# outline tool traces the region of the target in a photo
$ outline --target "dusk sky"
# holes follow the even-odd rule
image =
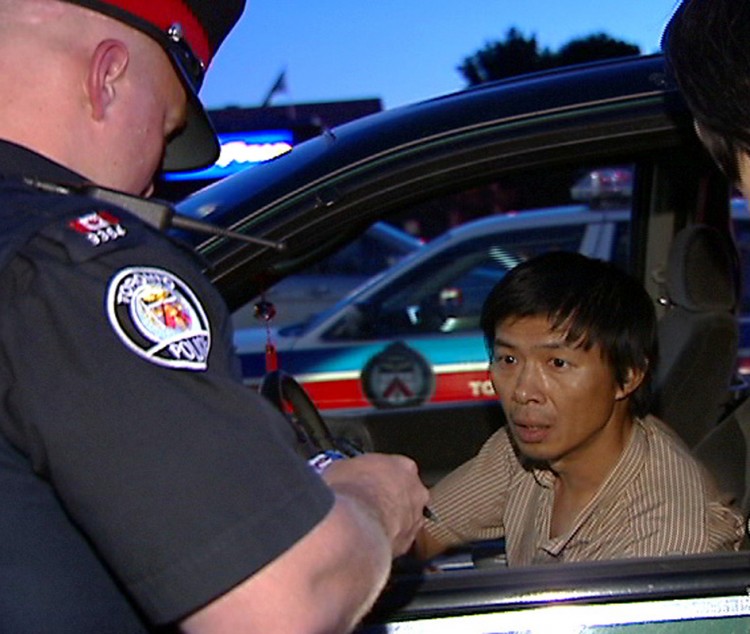
[[[380,98],[387,109],[464,88],[465,83],[457,68],[463,60],[490,42],[504,39],[509,28],[516,27],[525,37],[535,35],[540,46],[556,50],[571,39],[601,32],[641,47],[643,53],[657,52],[663,28],[677,0],[434,0],[250,0],[242,19],[219,52],[210,69],[201,96],[208,108],[259,106],[281,72],[285,70],[287,91],[275,94],[273,104]]]

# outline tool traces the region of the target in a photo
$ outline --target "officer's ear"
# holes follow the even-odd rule
[[[117,94],[118,80],[123,76],[129,60],[129,52],[126,44],[120,40],[108,39],[100,42],[89,59],[89,64],[86,82],[87,94],[93,118],[98,121],[104,118],[108,108],[114,101]]]

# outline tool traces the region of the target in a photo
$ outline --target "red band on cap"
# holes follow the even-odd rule
[[[213,55],[206,32],[198,19],[189,7],[181,0],[107,0],[107,3],[126,11],[152,24],[165,33],[169,27],[176,23],[181,25],[185,39],[190,46],[193,52],[207,67]]]

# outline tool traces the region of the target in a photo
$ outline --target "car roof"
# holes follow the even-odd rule
[[[467,240],[500,231],[504,232],[522,229],[550,226],[562,226],[568,224],[580,224],[606,220],[627,220],[630,215],[630,210],[626,208],[599,210],[592,209],[586,205],[570,205],[541,209],[537,209],[491,215],[467,222],[452,229],[441,236],[439,240],[447,242],[454,242]]]
[[[588,104],[605,104],[613,101],[656,95],[675,90],[669,83],[664,72],[662,55],[653,55],[573,66],[491,82],[428,100],[372,114],[334,128],[300,144],[287,153],[269,162],[235,174],[192,194],[177,205],[179,212],[191,216],[204,217],[209,209],[212,222],[228,225],[245,212],[237,207],[255,201],[259,214],[263,203],[292,192],[294,183],[299,187],[312,187],[319,179],[381,154],[448,134],[454,134],[457,128],[468,129],[490,125],[499,121],[520,120]]]
[[[547,156],[552,145],[578,142],[583,137],[607,139],[607,146],[615,148],[608,125],[623,126],[624,133],[617,133],[625,149],[629,136],[640,135],[650,143],[661,133],[674,134],[677,127],[689,128],[689,117],[674,88],[666,78],[661,55],[628,58],[553,71],[495,82],[430,100],[373,114],[343,125],[299,145],[283,156],[225,179],[187,197],[178,206],[178,213],[207,219],[226,228],[283,244],[286,250],[248,245],[226,238],[192,239],[210,265],[212,278],[232,307],[233,299],[247,296],[248,284],[258,292],[326,250],[330,252],[403,200],[445,185],[441,175],[462,170],[461,178],[478,178],[484,170],[497,169],[499,151],[489,150],[490,144],[501,144],[509,165],[517,165],[529,142],[543,144]],[[578,113],[588,112],[592,120],[583,120]],[[529,133],[529,126],[538,126],[539,132]]]

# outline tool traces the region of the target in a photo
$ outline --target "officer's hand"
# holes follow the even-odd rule
[[[370,453],[353,458],[334,462],[323,472],[323,478],[334,491],[354,496],[367,506],[377,517],[390,540],[394,558],[400,556],[409,550],[423,522],[422,513],[430,494],[419,479],[417,466],[414,461],[404,456]]]

